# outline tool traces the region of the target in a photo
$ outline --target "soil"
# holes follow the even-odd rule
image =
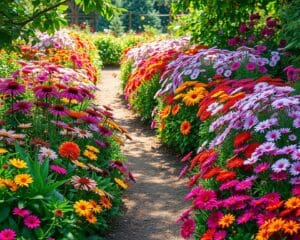
[[[124,201],[124,214],[114,222],[112,232],[107,235],[106,240],[181,240],[180,233],[180,225],[175,223],[178,217],[188,206],[183,199],[187,191],[186,185],[187,181],[183,179],[179,180],[178,175],[183,166],[179,162],[179,158],[173,154],[161,144],[155,136],[155,131],[150,129],[148,126],[142,123],[139,117],[135,116],[133,112],[128,109],[122,95],[121,84],[118,78],[120,70],[111,68],[109,69],[104,69],[101,74],[101,81],[98,86],[100,90],[97,96],[97,103],[101,105],[107,105],[113,109],[114,116],[117,122],[128,130],[133,141],[126,141],[123,151],[127,159],[126,164],[133,173],[137,182],[130,185],[130,188],[125,192]]]

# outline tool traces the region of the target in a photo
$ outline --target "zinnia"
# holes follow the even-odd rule
[[[38,228],[40,226],[41,222],[39,218],[37,216],[33,215],[29,215],[24,218],[24,223],[26,227],[31,229]]]
[[[64,158],[67,158],[73,160],[77,160],[80,155],[80,149],[78,145],[76,143],[72,142],[65,142],[61,144],[59,148],[59,155]]]
[[[71,180],[72,183],[76,189],[81,189],[87,191],[94,190],[96,188],[97,184],[94,180],[86,177],[73,176]]]
[[[16,239],[16,234],[14,230],[8,228],[6,229],[2,229],[4,230],[0,231],[0,239],[3,240],[12,240]]]
[[[186,239],[190,238],[190,237],[193,233],[195,229],[195,221],[191,218],[189,218],[185,221],[184,222],[181,227],[181,236]]]

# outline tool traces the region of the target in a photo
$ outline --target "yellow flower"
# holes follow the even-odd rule
[[[16,191],[18,187],[16,183],[13,181],[9,179],[2,179],[2,181],[6,186],[10,188],[11,191]]]
[[[211,98],[216,98],[223,94],[224,92],[222,89],[221,91],[217,91],[216,93],[211,96]]]
[[[192,106],[197,104],[202,99],[203,99],[204,96],[200,93],[198,91],[192,90],[188,92],[183,98],[183,102],[184,102],[186,106]]]
[[[94,192],[100,196],[105,196],[106,194],[106,192],[104,190],[100,189],[97,187],[94,189],[93,190]]]
[[[62,98],[61,100],[65,103],[69,103],[69,102],[72,104],[76,104],[79,102],[75,99],[73,99],[72,98],[71,103],[70,100],[66,98]]]
[[[115,181],[121,188],[126,189],[128,188],[128,185],[122,180],[118,178],[114,178]]]
[[[85,164],[77,160],[73,160],[72,162],[77,166],[83,168],[84,169],[88,169],[88,166]]]
[[[273,218],[269,225],[267,227],[267,231],[270,233],[272,233],[280,231],[283,227],[285,223],[285,221],[280,218],[278,220],[277,218]]]
[[[97,156],[94,152],[87,150],[86,149],[83,153],[83,155],[90,159],[91,160],[97,160]]]
[[[17,185],[22,187],[24,186],[29,187],[29,184],[33,182],[33,180],[30,174],[19,174],[14,177],[14,181]]]
[[[285,203],[285,207],[289,209],[295,209],[300,207],[300,198],[298,197],[292,197],[288,199]]]
[[[9,161],[11,165],[12,165],[17,168],[21,169],[23,168],[27,168],[27,164],[26,162],[22,160],[17,158],[14,158]]]
[[[83,200],[78,200],[80,201],[76,201],[73,206],[75,210],[76,213],[80,216],[86,216],[91,213],[92,209],[92,206],[90,202]]]
[[[116,135],[112,135],[112,138],[122,146],[124,146],[125,145],[123,140],[120,136]]]
[[[87,145],[86,148],[90,151],[95,152],[93,153],[98,153],[101,151],[99,149],[93,146],[89,145]]]
[[[235,220],[235,216],[231,214],[226,214],[219,220],[218,224],[223,228],[229,227]]]
[[[255,240],[265,240],[270,239],[268,238],[272,235],[265,229],[260,229],[255,238]]]
[[[4,148],[0,148],[0,154],[3,154],[9,152]]]

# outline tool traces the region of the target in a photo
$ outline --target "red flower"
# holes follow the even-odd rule
[[[209,170],[204,174],[202,176],[203,179],[208,179],[213,177],[219,174],[223,171],[224,171],[224,169],[219,167],[215,167],[217,168],[213,168]]]
[[[61,144],[59,148],[59,155],[64,158],[67,158],[73,160],[77,160],[80,155],[80,149],[78,145],[76,143],[72,142],[65,142]]]
[[[242,132],[237,135],[234,139],[234,146],[235,148],[239,147],[245,143],[249,140],[251,139],[251,135],[250,132],[244,131],[246,132]]]
[[[226,167],[227,167],[228,169],[239,168],[243,166],[244,159],[240,158],[235,156],[235,157],[232,158],[228,160]]]
[[[217,181],[224,182],[231,180],[236,178],[236,173],[231,171],[224,171],[220,173],[216,178]]]
[[[250,158],[252,154],[259,145],[260,147],[260,143],[256,142],[254,143],[249,144],[247,148],[245,150],[245,156],[248,158]]]

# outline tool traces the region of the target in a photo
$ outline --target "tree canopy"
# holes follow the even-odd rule
[[[37,30],[52,32],[56,30],[62,25],[67,24],[64,14],[68,8],[70,0],[0,0],[0,48],[10,45],[12,41],[20,37],[25,40],[34,35],[34,31]],[[114,14],[120,10],[112,4],[111,0],[74,0],[77,5],[86,13],[90,13],[91,11],[95,11],[107,18],[111,18]]]

